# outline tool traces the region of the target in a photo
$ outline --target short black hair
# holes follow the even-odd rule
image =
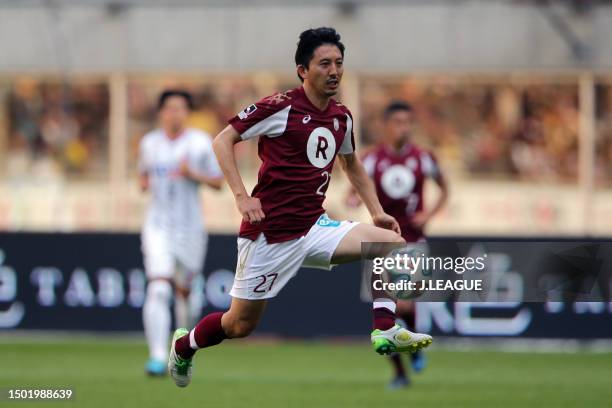
[[[320,46],[326,44],[336,45],[344,58],[345,45],[340,41],[341,37],[335,29],[330,27],[320,27],[315,29],[309,29],[304,31],[300,34],[295,55],[295,60],[296,66],[301,65],[307,68],[314,55],[315,50]],[[304,79],[298,75],[301,81]]]
[[[182,97],[185,101],[187,105],[189,110],[194,110],[194,104],[192,95],[188,91],[173,89],[168,90],[164,90],[160,95],[158,101],[158,107],[157,105],[158,111],[162,109],[167,99],[178,96],[178,97]]]
[[[385,120],[389,119],[391,115],[398,111],[413,112],[413,108],[412,107],[409,103],[402,101],[392,101],[392,102],[388,104],[384,111],[383,115]]]

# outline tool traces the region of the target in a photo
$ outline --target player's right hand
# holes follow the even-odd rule
[[[242,198],[238,198],[236,201],[238,209],[242,215],[243,219],[253,224],[261,222],[265,217],[265,215],[262,209],[261,201],[255,197],[247,196]]]

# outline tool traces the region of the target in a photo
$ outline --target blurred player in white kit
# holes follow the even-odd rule
[[[170,307],[174,296],[175,321],[179,327],[189,326],[195,317],[189,307],[189,298],[191,283],[203,270],[208,238],[202,214],[199,187],[203,185],[220,190],[222,183],[222,174],[212,148],[212,138],[204,132],[187,127],[187,121],[194,102],[189,93],[178,90],[167,90],[160,95],[158,103],[159,128],[151,131],[142,138],[139,149],[139,182],[142,190],[150,192],[150,200],[142,230],[141,239],[144,262],[148,283],[143,312],[143,320],[150,356],[145,369],[148,375],[165,375],[168,356],[168,345],[171,326]]]

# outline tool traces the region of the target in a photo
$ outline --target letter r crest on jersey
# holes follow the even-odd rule
[[[307,144],[307,155],[309,160],[315,167],[322,168],[326,167],[333,159],[336,151],[336,141],[331,131],[323,126],[316,128],[310,133]]]

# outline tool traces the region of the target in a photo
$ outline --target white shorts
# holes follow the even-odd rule
[[[167,279],[172,280],[178,285],[188,287],[192,279],[198,274],[202,272],[208,241],[208,235],[202,231],[195,232],[176,237],[162,229],[153,225],[144,225],[141,235],[141,246],[146,274],[148,279]]]
[[[332,220],[324,213],[311,228],[305,236],[289,241],[272,244],[268,244],[263,233],[254,241],[246,238],[238,238],[238,259],[233,286],[229,294],[237,298],[254,300],[271,298],[275,297],[302,266],[330,270],[333,266],[331,262],[332,255],[340,242],[348,232],[358,224],[357,222]]]

